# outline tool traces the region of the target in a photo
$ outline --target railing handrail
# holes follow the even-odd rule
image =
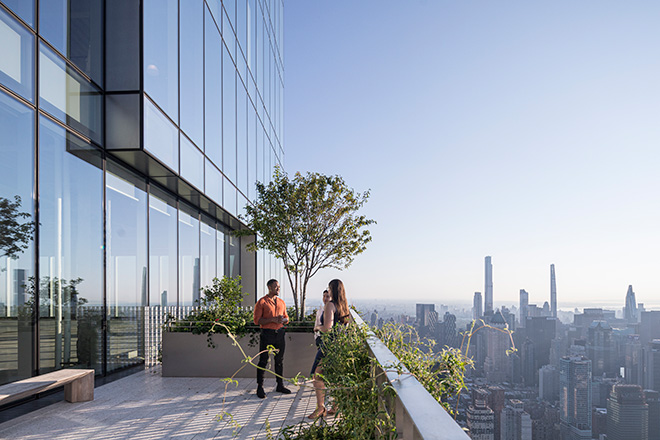
[[[383,368],[389,381],[396,393],[398,399],[410,418],[416,430],[423,440],[470,440],[466,433],[415,377],[405,369],[400,368],[401,362],[372,331],[367,330],[367,343],[373,356]],[[361,325],[366,324],[355,310],[350,311],[356,324]]]

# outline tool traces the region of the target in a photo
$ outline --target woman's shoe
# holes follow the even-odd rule
[[[323,408],[318,408],[311,414],[307,416],[310,419],[316,419],[320,417],[324,417],[326,415],[326,411],[325,407],[321,407]]]
[[[326,410],[325,415],[330,416],[334,416],[336,413],[336,409],[334,408],[330,408]]]

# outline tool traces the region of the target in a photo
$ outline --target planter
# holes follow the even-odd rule
[[[232,377],[241,367],[246,366],[234,377],[243,378],[256,378],[256,368],[244,363],[242,354],[238,347],[234,346],[232,340],[227,335],[217,334],[212,335],[215,348],[208,347],[206,334],[197,335],[190,333],[164,331],[162,337],[162,377]],[[286,345],[284,357],[284,376],[290,379],[299,373],[308,376],[317,350],[314,341],[313,332],[294,332],[286,332]],[[247,344],[251,336],[246,336],[238,340],[240,345],[248,356],[254,356],[259,352],[258,347],[251,347]],[[272,355],[267,368],[272,370],[273,360]],[[275,377],[270,373],[266,372],[266,377]],[[258,359],[253,362],[257,363]]]

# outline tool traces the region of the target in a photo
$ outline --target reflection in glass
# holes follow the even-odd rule
[[[225,264],[225,260],[227,236],[227,229],[222,225],[218,223],[216,227],[216,269],[217,277],[219,278],[227,274]]]
[[[235,26],[238,44],[242,49],[245,54],[246,52],[247,15],[247,3],[249,3],[244,0],[242,0],[237,3],[236,10],[237,12]],[[240,52],[238,49],[236,54],[240,54]],[[240,59],[240,55],[236,56]]]
[[[202,220],[200,224],[200,285],[203,287],[211,285],[213,280],[216,276],[216,236],[215,221],[202,215]]]
[[[173,120],[178,123],[178,71],[179,67],[178,50],[178,0],[144,0],[144,28],[143,32],[144,38],[144,62],[143,66],[145,90],[149,95],[164,111]]]
[[[34,0],[3,0],[3,3],[23,20],[30,26],[34,28],[34,18],[35,4]]]
[[[179,211],[179,306],[188,306],[195,305],[200,296],[200,267],[199,236],[200,230],[198,216],[194,211],[183,206]]]
[[[204,107],[204,55],[203,51],[204,37],[204,13],[205,9],[203,0],[191,0],[180,3],[180,88],[180,104],[181,108],[180,127],[203,151],[204,139],[204,119],[203,115]]]
[[[180,137],[180,164],[181,168],[180,175],[189,182],[199,189],[203,189],[204,177],[204,158],[202,153],[189,141],[187,137],[182,134]]]
[[[0,54],[0,83],[30,101],[34,102],[34,71],[33,67],[34,51],[34,38],[33,34],[11,17],[1,7],[0,9]]]
[[[207,9],[205,9],[205,98],[204,102],[205,108],[205,155],[220,168],[222,167],[222,71],[221,65],[222,55],[222,41],[213,19]]]
[[[176,201],[155,187],[151,187],[149,200],[149,306],[177,306],[177,283],[177,214]]]
[[[107,366],[108,371],[143,362],[144,358],[143,330],[143,308],[147,303],[147,205],[146,182],[113,163],[108,161],[106,177],[106,215],[107,283],[106,292],[108,329]]]
[[[33,171],[34,167],[34,111],[6,95],[0,91],[0,172],[0,234],[4,239],[0,249],[0,331],[4,341],[0,348],[0,385],[28,377],[32,375],[32,329],[31,316],[34,303],[34,292],[29,286],[34,276],[33,263],[34,242],[31,230],[34,224],[32,214]]]
[[[224,187],[223,196],[223,202],[222,206],[230,215],[236,216],[237,200],[236,188],[225,178],[223,180],[223,189]]]
[[[45,46],[40,44],[39,68],[40,106],[56,118],[100,144],[102,140],[102,97],[99,91],[71,68],[60,58]]]
[[[103,0],[50,0],[39,2],[39,34],[99,85],[103,83],[103,4]]]
[[[248,165],[246,178],[247,182],[247,192],[245,193],[250,200],[254,198],[256,175],[257,158],[256,149],[256,113],[251,103],[248,98],[247,105],[247,161]]]
[[[166,165],[176,172],[179,170],[178,163],[178,131],[176,127],[145,96],[144,100],[145,130],[145,148]]]
[[[223,132],[223,158],[222,171],[230,180],[235,181],[236,177],[236,95],[235,91],[236,87],[235,68],[233,63],[226,50],[223,53],[223,76],[222,80],[223,88],[223,122],[222,126]]]
[[[223,179],[221,173],[214,167],[212,163],[207,160],[205,162],[205,192],[206,196],[210,198],[215,202],[220,205],[222,204],[222,199],[223,193],[222,189],[223,185]]]
[[[39,291],[40,372],[73,366],[84,366],[101,372],[103,301],[103,181],[101,157],[97,150],[43,116],[39,120],[40,206],[39,263],[40,270]]]
[[[231,277],[235,277],[241,275],[240,270],[240,239],[236,237],[231,234],[227,234],[227,244],[225,248],[226,254],[225,269],[227,276]]]
[[[247,193],[248,177],[247,173],[248,163],[248,159],[247,122],[247,93],[241,82],[237,80],[237,130],[236,134],[237,144],[237,172],[236,183],[238,188],[245,194]]]

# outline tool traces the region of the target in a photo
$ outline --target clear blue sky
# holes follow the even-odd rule
[[[517,302],[519,289],[527,289],[532,304],[549,300],[549,265],[556,264],[559,308],[597,302],[622,308],[628,284],[632,284],[639,302],[660,305],[660,5],[658,1],[497,1],[285,0],[285,167],[288,173],[312,171],[342,175],[355,190],[372,190],[365,212],[379,223],[372,228],[373,242],[348,270],[339,273],[351,298],[419,299],[437,303],[470,302],[474,291],[484,291],[484,256],[492,255],[495,304]],[[334,272],[321,272],[312,280],[310,296],[314,301]]]

